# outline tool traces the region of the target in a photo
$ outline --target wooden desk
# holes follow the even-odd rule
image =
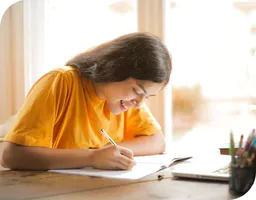
[[[162,199],[171,199],[180,200],[189,199],[226,200],[234,198],[228,193],[228,184],[226,183],[206,181],[200,181],[180,179],[175,179],[171,177],[160,180],[152,180],[156,178],[156,173],[141,180],[135,181],[117,180],[101,178],[96,178],[84,176],[63,174],[31,171],[11,171],[2,169],[0,172],[0,199],[10,199],[14,200],[23,199],[41,199],[54,200],[87,199],[94,200],[109,199],[113,200],[118,199],[126,200],[145,199],[149,200]],[[166,175],[171,174],[170,169],[167,169],[162,172],[158,172],[158,174],[164,173]]]

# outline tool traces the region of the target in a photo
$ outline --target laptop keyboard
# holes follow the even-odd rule
[[[230,164],[228,165],[213,172],[214,173],[225,174],[229,174],[230,172]]]

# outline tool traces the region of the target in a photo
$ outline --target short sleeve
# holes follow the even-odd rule
[[[156,133],[161,130],[161,128],[159,124],[151,113],[149,109],[146,104],[143,104],[140,109],[137,109],[133,108],[128,110],[125,114],[125,123],[124,138],[125,140],[133,138],[140,135],[151,135]]]
[[[64,76],[62,72],[53,71],[48,73],[39,79],[33,86],[29,92],[22,107],[18,113],[11,128],[8,133],[4,139],[4,141],[7,141],[27,146],[31,146],[52,147],[55,136],[53,132],[55,122],[61,114],[62,111],[65,106],[68,92],[68,87]]]

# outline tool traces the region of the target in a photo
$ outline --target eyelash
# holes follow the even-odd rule
[[[137,93],[137,92],[133,87],[133,92],[137,95],[139,96],[141,94]]]
[[[140,95],[133,87],[133,91],[138,97]],[[147,96],[144,98],[147,100],[149,100],[149,97]]]

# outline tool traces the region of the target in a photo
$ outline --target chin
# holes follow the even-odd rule
[[[119,111],[110,111],[112,114],[117,115],[121,114],[123,112]]]
[[[113,115],[118,115],[122,113],[123,111],[119,105],[118,103],[118,105],[116,104],[112,105],[114,104],[108,104],[109,110]]]
[[[122,111],[117,109],[110,109],[110,112],[115,115],[118,115],[122,113]]]

